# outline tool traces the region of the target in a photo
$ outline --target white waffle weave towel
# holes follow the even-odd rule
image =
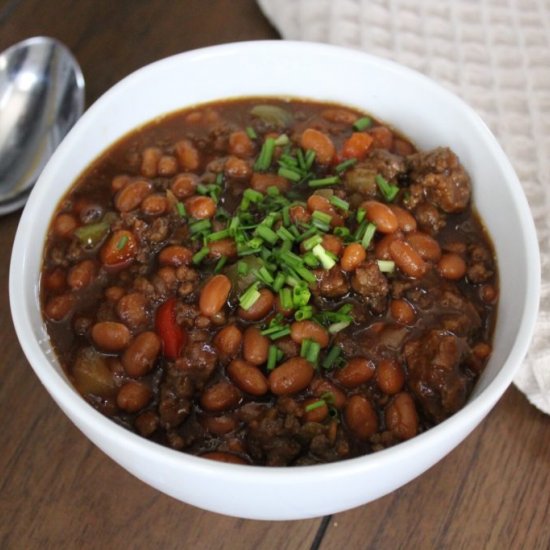
[[[426,74],[464,99],[479,113],[495,134],[511,160],[524,187],[536,224],[541,252],[542,270],[542,292],[539,318],[530,351],[514,382],[538,408],[550,414],[550,0],[257,0],[264,12],[284,38],[330,43],[361,49],[396,61]]]

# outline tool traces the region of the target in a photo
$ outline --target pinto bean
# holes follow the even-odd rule
[[[280,192],[285,193],[290,190],[290,184],[288,180],[281,176],[274,174],[254,172],[251,181],[251,187],[255,190],[264,193],[266,193],[269,187],[276,187]]]
[[[473,354],[479,359],[483,360],[487,359],[490,355],[492,351],[492,347],[488,343],[484,342],[477,342],[472,349]]]
[[[343,244],[342,240],[338,237],[334,235],[330,234],[325,234],[322,238],[322,243],[323,248],[329,252],[333,253],[335,256],[339,257],[342,252]]]
[[[97,268],[96,263],[92,260],[88,259],[80,262],[70,269],[67,275],[67,283],[71,289],[76,290],[86,288],[93,280],[97,272]]]
[[[113,194],[117,193],[119,191],[128,184],[131,180],[130,176],[126,174],[121,174],[116,176],[112,179],[111,186],[111,190]]]
[[[109,301],[115,303],[119,301],[123,297],[125,293],[125,289],[122,287],[114,285],[106,288],[104,292],[105,298]]]
[[[234,238],[226,238],[215,241],[209,242],[207,245],[209,249],[209,256],[216,259],[220,258],[224,256],[231,259],[237,257],[237,247]]]
[[[153,178],[157,176],[158,172],[158,163],[162,155],[161,149],[157,147],[148,147],[143,151],[142,156],[141,168],[140,169],[142,175],[149,178]]]
[[[305,339],[309,339],[315,341],[324,349],[329,344],[329,335],[326,329],[314,321],[308,320],[294,322],[291,326],[291,339],[300,345]]]
[[[261,365],[267,361],[268,353],[270,342],[269,338],[261,334],[260,330],[256,326],[251,326],[245,330],[243,338],[243,356],[245,360],[254,365]]]
[[[325,378],[315,378],[310,385],[311,390],[316,397],[322,397],[328,394],[332,396],[332,404],[338,409],[340,409],[344,406],[347,399],[345,393]]]
[[[117,210],[124,213],[129,212],[140,206],[142,202],[152,191],[152,184],[148,181],[144,179],[138,179],[129,183],[116,194],[114,200],[114,204]]]
[[[404,440],[412,438],[417,434],[419,421],[414,401],[410,394],[403,392],[397,394],[386,407],[385,412],[385,419],[387,428],[398,438]]]
[[[167,266],[178,267],[182,265],[189,265],[191,262],[193,254],[191,250],[180,245],[169,245],[160,251],[158,258],[160,265]]]
[[[229,151],[234,155],[245,158],[251,157],[254,154],[255,148],[254,144],[248,135],[245,131],[234,131],[229,136]]]
[[[152,369],[161,349],[161,342],[159,337],[153,331],[147,331],[139,334],[132,340],[122,355],[121,362],[128,375],[134,377],[139,377],[144,375]]]
[[[210,451],[199,456],[207,459],[225,463],[240,464],[248,464],[246,460],[234,454],[226,452],[214,451]]]
[[[148,302],[144,294],[137,292],[132,292],[121,297],[116,304],[116,311],[119,318],[128,326],[132,329],[136,329],[145,326],[148,320],[148,314],[147,310]]]
[[[402,272],[415,279],[420,278],[427,272],[427,266],[425,262],[412,246],[406,242],[401,240],[395,240],[390,243],[389,248],[391,258]]]
[[[53,230],[56,236],[63,238],[67,238],[71,237],[74,231],[79,225],[77,220],[72,214],[66,213],[60,213],[55,219],[53,225]]]
[[[357,243],[350,243],[345,247],[340,263],[341,267],[344,271],[351,272],[355,270],[366,258],[367,254],[365,248],[361,244]]]
[[[392,131],[388,128],[384,126],[377,126],[370,129],[369,133],[373,138],[373,148],[385,149],[390,150],[393,145],[394,136]]]
[[[399,228],[402,231],[406,233],[416,231],[417,225],[416,219],[414,217],[408,210],[397,205],[392,204],[388,205],[388,206],[395,215],[397,219]]]
[[[405,236],[406,242],[410,244],[423,259],[427,261],[438,262],[441,257],[441,248],[438,242],[434,238],[427,234],[422,232],[412,232]]]
[[[252,395],[257,396],[263,395],[268,392],[269,387],[267,379],[258,367],[239,359],[234,359],[227,368],[228,375],[232,381],[240,390]]]
[[[263,318],[272,311],[274,303],[274,295],[268,288],[262,288],[259,292],[259,296],[252,306],[246,310],[241,307],[239,308],[238,313],[239,317],[248,321],[257,321]]]
[[[53,268],[53,270],[43,274],[42,279],[42,283],[45,288],[50,291],[56,292],[60,292],[66,288],[66,275],[65,270],[59,267]]]
[[[237,355],[241,347],[243,336],[241,331],[236,325],[227,325],[218,332],[214,338],[213,343],[220,354],[230,357]]]
[[[213,217],[216,212],[216,205],[211,197],[199,195],[196,195],[189,198],[185,201],[185,208],[187,213],[192,217],[198,219],[208,219]]]
[[[200,423],[207,431],[216,435],[224,435],[231,432],[237,428],[238,421],[233,414],[223,414],[216,416],[204,416],[200,418]]]
[[[311,363],[302,357],[294,357],[281,364],[272,371],[269,376],[270,391],[276,395],[290,395],[303,390],[310,384],[314,374],[314,369]]]
[[[108,321],[95,323],[91,331],[91,337],[97,348],[103,351],[113,353],[119,352],[125,349],[128,345],[131,338],[131,334],[128,328],[123,323]]]
[[[376,412],[371,403],[367,398],[361,395],[353,395],[348,400],[344,409],[344,416],[347,426],[354,434],[358,438],[362,440],[367,440],[378,431],[378,420]]]
[[[403,388],[405,381],[405,374],[402,367],[393,359],[382,359],[378,364],[376,370],[376,382],[380,389],[385,393],[389,395],[393,395],[399,392]]]
[[[158,170],[158,175],[165,177],[172,176],[176,174],[178,170],[178,161],[174,156],[170,155],[162,155],[159,160],[157,168]]]
[[[69,316],[73,309],[74,303],[74,295],[67,293],[51,297],[47,302],[44,311],[47,318],[54,321],[60,321]]]
[[[376,259],[381,260],[391,260],[390,248],[389,250],[390,245],[393,241],[402,239],[403,237],[402,233],[398,230],[397,232],[385,235],[376,243],[375,248],[375,255]]]
[[[226,381],[221,381],[207,388],[203,393],[200,400],[203,409],[214,412],[218,412],[231,409],[237,405],[241,397],[239,390],[232,384]]]
[[[187,139],[179,141],[175,144],[175,152],[182,170],[196,170],[200,164],[200,159],[199,152],[193,143]]]
[[[133,413],[137,412],[146,406],[150,401],[152,397],[152,391],[146,384],[136,381],[130,380],[121,387],[117,395],[117,404],[119,408],[127,412]]]
[[[229,156],[224,165],[224,172],[226,176],[230,178],[243,179],[249,178],[252,174],[252,168],[250,164],[245,160],[236,156]]]
[[[301,147],[305,150],[313,150],[316,154],[315,159],[317,163],[325,165],[330,164],[335,155],[335,147],[330,137],[326,134],[318,130],[312,128],[308,128],[301,134],[300,143]]]
[[[175,177],[174,181],[172,183],[170,188],[172,192],[176,198],[181,200],[193,196],[195,192],[198,185],[199,179],[195,174],[189,173],[182,173]]]
[[[416,318],[416,313],[413,307],[410,303],[403,299],[395,299],[391,301],[390,307],[390,311],[392,316],[397,322],[402,324],[407,325],[413,324]]]
[[[321,423],[328,417],[329,411],[327,403],[316,398],[309,398],[303,401],[304,415],[304,420],[307,422],[312,422]],[[310,405],[315,405],[315,407],[310,410],[307,410]]]
[[[356,357],[349,360],[345,366],[337,371],[336,370],[335,378],[340,384],[347,388],[354,388],[369,381],[375,374],[375,367],[371,360],[361,357]]]
[[[228,277],[222,274],[217,274],[210,278],[202,288],[199,299],[199,308],[202,314],[207,317],[211,317],[220,312],[227,300],[231,289],[231,282]]]
[[[451,280],[460,280],[466,273],[467,268],[466,263],[461,256],[455,253],[447,253],[442,255],[437,265],[437,269],[439,273],[443,278]]]
[[[311,215],[305,207],[301,205],[294,205],[289,208],[289,215],[292,223],[302,222],[303,223],[307,223],[311,220]]]
[[[365,210],[367,219],[376,225],[377,230],[382,233],[387,234],[393,233],[398,230],[399,226],[398,219],[395,213],[391,210],[389,206],[383,203],[376,201],[366,201],[361,204],[361,208]]]
[[[147,196],[143,200],[140,207],[142,212],[147,215],[152,216],[156,216],[161,215],[168,211],[169,206],[166,196],[161,194],[156,193]]]

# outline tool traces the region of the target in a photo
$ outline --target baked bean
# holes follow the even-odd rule
[[[322,238],[322,245],[324,249],[338,257],[339,257],[342,252],[343,244],[342,240],[338,237],[334,235],[330,234],[325,234]]]
[[[290,188],[290,182],[285,178],[275,174],[254,172],[251,181],[251,188],[265,194],[270,187],[275,187],[282,193],[288,192]]]
[[[294,314],[294,310],[292,306],[290,308],[284,309],[282,306],[280,298],[278,294],[277,294],[274,301],[274,307],[276,312],[281,314],[285,317],[288,317]]]
[[[213,258],[218,259],[224,256],[230,259],[237,257],[237,247],[234,239],[229,237],[228,238],[222,239],[215,241],[209,242],[207,245],[209,249],[209,256]]]
[[[162,155],[161,149],[157,147],[148,147],[143,151],[142,156],[141,168],[140,170],[142,175],[146,177],[151,178],[156,177],[158,173],[158,163]]]
[[[423,259],[427,261],[438,262],[441,257],[441,249],[439,243],[434,238],[427,234],[422,232],[412,232],[405,236],[405,240],[414,248]]]
[[[492,303],[497,299],[498,293],[494,286],[487,284],[480,287],[480,296],[483,301],[488,304]]]
[[[401,156],[407,156],[414,153],[414,148],[409,142],[395,137],[393,145],[393,149],[395,153]]]
[[[369,381],[375,375],[375,367],[371,360],[361,357],[356,357],[349,360],[344,367],[336,371],[335,378],[340,384],[347,388],[354,388]]]
[[[55,219],[53,225],[53,230],[56,236],[63,238],[67,238],[71,237],[74,231],[78,226],[78,222],[74,216],[70,214],[66,213],[60,213]]]
[[[115,194],[128,184],[131,180],[130,176],[129,176],[125,174],[121,174],[116,176],[112,179],[111,186],[112,193]]]
[[[152,191],[152,185],[149,181],[142,179],[138,179],[131,182],[124,187],[115,195],[114,204],[117,210],[124,213],[129,212],[140,206],[142,202]]]
[[[217,333],[213,341],[216,348],[220,354],[230,357],[237,355],[240,350],[243,338],[241,330],[235,325],[227,325]]]
[[[274,295],[268,288],[262,288],[259,292],[259,297],[250,308],[245,310],[241,306],[238,310],[239,317],[248,321],[257,321],[263,318],[272,311],[274,302]]]
[[[344,271],[351,272],[355,270],[366,258],[367,254],[365,248],[361,244],[357,243],[350,243],[345,247],[340,263],[341,267]]]
[[[328,109],[324,110],[321,114],[322,117],[331,122],[341,123],[350,125],[354,123],[357,119],[357,115],[355,113],[342,109],[335,108],[333,109]]]
[[[397,322],[402,324],[407,325],[413,324],[416,318],[416,313],[413,307],[410,303],[403,299],[395,299],[391,301],[390,307],[390,311],[392,316]]]
[[[197,195],[187,199],[185,202],[185,208],[190,217],[198,219],[208,219],[213,217],[216,212],[216,205],[212,198],[207,196]]]
[[[281,364],[272,371],[269,376],[270,391],[276,395],[290,395],[298,392],[306,388],[310,383],[314,374],[314,369],[311,363],[302,357],[294,357]]]
[[[67,317],[72,311],[74,304],[74,294],[62,294],[60,295],[51,297],[47,302],[45,308],[45,314],[48,319],[55,321],[60,321]]]
[[[146,325],[148,321],[148,310],[147,312],[148,303],[147,298],[141,292],[132,292],[120,297],[116,305],[116,311],[119,318],[129,327],[134,330]]]
[[[175,267],[178,267],[182,265],[189,265],[191,262],[193,254],[191,250],[180,245],[169,245],[160,251],[158,258],[160,264],[165,266],[167,265]]]
[[[225,304],[228,298],[231,288],[231,283],[227,276],[221,274],[217,274],[210,278],[202,288],[199,299],[199,308],[202,314],[207,317],[211,317],[219,312]]]
[[[127,265],[132,262],[135,257],[137,250],[137,241],[133,233],[127,230],[116,230],[110,237],[102,247],[100,251],[100,258],[103,264],[109,267],[121,267]]]
[[[344,142],[341,152],[342,158],[347,159],[354,158],[358,160],[363,160],[366,156],[373,142],[373,138],[370,134],[363,132],[353,132]]]
[[[125,293],[125,289],[119,286],[110,286],[105,289],[104,294],[106,299],[111,302],[115,303],[123,297]]]
[[[417,225],[416,219],[414,217],[408,210],[399,206],[392,204],[388,205],[388,206],[396,216],[398,223],[399,229],[406,233],[416,231]]]
[[[207,459],[225,463],[240,464],[248,464],[244,459],[238,456],[231,453],[215,451],[210,451],[199,456]]]
[[[291,329],[291,339],[300,345],[305,339],[316,341],[323,349],[329,344],[329,334],[327,330],[315,321],[307,320],[292,322]]]
[[[375,411],[371,403],[366,397],[359,395],[353,395],[348,400],[344,409],[344,416],[347,426],[354,434],[358,438],[362,440],[367,440],[378,431],[378,419]]]
[[[305,207],[301,205],[294,205],[289,208],[289,217],[293,224],[299,222],[303,223],[307,223],[311,220],[311,215]]]
[[[182,170],[195,170],[199,167],[200,161],[199,153],[197,149],[190,140],[185,139],[177,142],[175,145],[175,152]]]
[[[258,367],[239,359],[235,359],[230,364],[227,369],[228,376],[237,387],[242,391],[255,396],[261,396],[268,392],[269,387],[267,379]]]
[[[487,359],[490,355],[492,351],[491,347],[488,343],[482,342],[477,342],[472,349],[473,354],[479,359],[483,360]]]
[[[467,268],[466,263],[462,257],[455,253],[444,253],[436,266],[439,273],[443,278],[451,280],[460,280],[466,273]]]
[[[366,201],[361,204],[361,208],[365,210],[367,219],[376,225],[377,230],[382,233],[387,234],[394,233],[399,227],[398,219],[395,213],[386,204],[376,201]]]
[[[376,244],[375,247],[375,255],[376,259],[381,260],[391,260],[390,248],[389,250],[390,245],[393,241],[403,239],[403,234],[399,231],[391,234],[384,235]]]
[[[333,217],[337,215],[336,211],[329,201],[326,197],[318,194],[313,194],[308,197],[307,202],[307,206],[310,212],[320,211],[325,213]]]
[[[315,159],[317,163],[324,165],[330,164],[335,155],[335,147],[330,137],[326,134],[318,130],[312,128],[308,128],[301,134],[300,143],[301,147],[305,150],[313,150],[315,153]]]
[[[172,176],[176,174],[178,170],[178,161],[174,156],[170,155],[162,155],[158,162],[158,175],[165,177]]]
[[[417,434],[419,420],[414,401],[410,394],[404,392],[396,395],[385,408],[385,418],[386,426],[394,435],[400,439],[405,440],[412,438]]]
[[[194,195],[199,181],[199,177],[194,174],[190,173],[182,173],[175,177],[175,178],[171,185],[170,189],[177,199],[185,199]]]
[[[225,414],[224,415],[214,416],[204,416],[200,418],[200,423],[207,431],[216,435],[224,435],[233,431],[238,427],[238,421],[233,415]]]
[[[390,256],[400,270],[407,275],[413,278],[420,278],[427,272],[427,266],[425,262],[422,258],[410,244],[401,240],[394,240],[389,245]]]
[[[160,420],[157,414],[152,411],[146,411],[137,416],[134,422],[134,426],[141,436],[148,437],[152,435],[158,428],[160,424]]]
[[[235,407],[240,400],[241,396],[239,390],[232,384],[226,381],[221,381],[205,389],[200,399],[201,405],[206,411],[217,412],[228,410]]]
[[[123,323],[108,321],[95,323],[91,331],[91,337],[96,347],[101,350],[106,352],[113,353],[119,352],[125,349],[129,343],[131,338],[131,334],[128,328]]]
[[[327,404],[322,400],[315,398],[309,398],[303,401],[304,415],[304,420],[307,422],[312,422],[321,423],[328,417],[329,411]],[[314,408],[308,410],[306,409],[314,404]]]
[[[234,131],[229,136],[229,151],[234,155],[245,158],[252,156],[254,154],[255,150],[254,144],[248,135],[245,131]]]
[[[384,126],[377,126],[370,129],[369,133],[373,138],[373,148],[386,149],[388,150],[392,148],[393,144],[394,136],[392,131],[388,128]]]
[[[56,292],[60,292],[66,288],[66,275],[65,270],[59,267],[56,267],[51,271],[43,275],[42,279],[42,283],[45,288],[50,291]]]
[[[161,342],[159,337],[153,331],[145,331],[136,336],[130,343],[124,352],[121,358],[121,362],[128,375],[134,377],[139,377],[144,375],[152,369],[161,349]]]
[[[322,378],[317,378],[312,381],[310,385],[312,393],[317,397],[321,397],[324,398],[336,408],[341,409],[345,404],[347,398],[345,393],[326,379]]]
[[[148,196],[144,198],[142,202],[140,207],[142,212],[147,215],[151,216],[155,216],[163,214],[168,211],[169,205],[166,196],[161,194],[156,193]]]
[[[224,172],[227,177],[231,178],[242,179],[249,178],[252,174],[252,168],[250,164],[245,160],[235,156],[229,156],[225,162],[224,167]]]
[[[254,365],[261,365],[267,361],[268,353],[270,342],[269,338],[261,334],[261,332],[256,326],[251,326],[245,330],[243,338],[243,356],[245,360]]]
[[[137,412],[146,406],[150,401],[152,397],[152,390],[145,384],[137,381],[131,380],[123,385],[120,389],[117,396],[117,404],[119,408],[127,412],[133,413]]]
[[[405,373],[403,369],[395,360],[389,359],[382,359],[378,364],[376,368],[376,381],[378,386],[385,394],[392,395],[398,393],[403,388],[405,381]]]
[[[97,271],[97,267],[94,261],[88,259],[80,262],[70,269],[67,276],[67,282],[70,288],[74,290],[82,289],[88,286],[93,280]]]

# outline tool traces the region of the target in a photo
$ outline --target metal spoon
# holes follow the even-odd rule
[[[66,47],[55,39],[44,37],[34,37],[15,44],[0,54],[0,215],[13,211],[23,206],[33,185],[50,157],[63,138],[82,114],[84,107],[84,79],[78,63]]]

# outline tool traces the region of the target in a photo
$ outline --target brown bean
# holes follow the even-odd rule
[[[75,217],[71,214],[65,213],[60,213],[55,219],[53,225],[53,230],[55,235],[61,238],[67,238],[71,237],[74,231],[78,226],[78,222]]]
[[[177,173],[178,169],[178,161],[174,156],[170,155],[162,155],[158,162],[158,168],[157,166],[159,176],[167,177],[172,176]]]
[[[218,332],[214,338],[213,343],[220,354],[230,357],[237,355],[241,347],[243,337],[240,329],[234,325],[227,325]]]
[[[168,201],[165,195],[156,193],[148,196],[144,198],[141,204],[140,208],[143,213],[150,216],[154,216],[161,215],[168,211]]]
[[[312,422],[321,423],[328,417],[329,411],[327,404],[323,401],[313,397],[308,399],[304,400],[303,404],[304,412],[304,420],[307,422]],[[311,410],[307,410],[310,405],[315,405]]]
[[[392,316],[397,322],[402,324],[407,325],[413,324],[416,318],[416,313],[413,307],[410,303],[403,299],[395,299],[391,301],[390,307],[390,311]]]
[[[225,452],[215,451],[212,451],[199,455],[203,458],[216,461],[225,463],[240,464],[248,464],[244,459],[234,454]]]
[[[200,423],[207,431],[216,435],[224,435],[233,431],[238,427],[238,421],[233,415],[227,414],[217,416],[202,416],[200,419]]]
[[[269,386],[266,378],[259,368],[240,359],[235,359],[230,364],[227,369],[228,376],[237,387],[242,391],[255,396],[261,396],[268,392]]]
[[[251,326],[245,330],[243,338],[243,356],[245,360],[254,365],[261,365],[267,361],[268,353],[270,342],[269,338],[261,334],[260,330],[256,326]]]
[[[224,167],[224,172],[227,177],[231,178],[242,179],[249,178],[252,174],[252,169],[251,165],[247,161],[236,156],[229,156],[225,162]]]
[[[334,235],[330,234],[325,234],[322,238],[322,245],[324,249],[338,257],[339,257],[342,252],[343,244],[342,240],[338,237]]]
[[[131,334],[128,328],[123,323],[108,321],[95,323],[91,330],[91,337],[96,347],[101,350],[106,352],[113,353],[119,352],[125,349],[128,345],[131,338]]]
[[[393,144],[394,136],[392,131],[388,128],[384,126],[376,126],[376,127],[369,129],[368,133],[373,137],[373,148],[386,149],[388,150],[392,148]]]
[[[269,289],[263,288],[259,290],[259,298],[253,303],[251,307],[245,310],[241,306],[238,310],[239,317],[248,321],[257,321],[263,318],[272,311],[274,303],[274,295]]]
[[[125,174],[121,174],[116,176],[112,179],[111,186],[111,190],[113,194],[117,193],[119,191],[128,184],[131,180],[130,176],[129,176]]]
[[[199,181],[199,177],[194,174],[190,173],[182,173],[175,177],[170,189],[177,199],[185,199],[194,195]]]
[[[341,267],[344,271],[351,272],[355,270],[366,258],[367,254],[365,248],[361,244],[357,243],[348,244],[344,250],[340,263]]]
[[[185,247],[178,245],[169,245],[161,250],[158,256],[159,263],[164,266],[169,265],[169,266],[178,267],[182,265],[189,265],[191,262],[193,254],[191,250]]]
[[[348,124],[350,125],[354,123],[358,118],[356,114],[350,111],[342,109],[333,108],[324,110],[321,114],[322,117],[331,122]]]
[[[65,270],[60,267],[53,268],[53,270],[43,274],[41,282],[45,289],[55,292],[60,292],[66,288],[66,275]]]
[[[142,175],[146,177],[151,178],[156,177],[158,173],[158,163],[162,155],[161,149],[157,147],[148,147],[143,151],[142,156],[141,168],[140,170]]]
[[[105,298],[109,301],[115,303],[119,301],[123,297],[125,293],[125,289],[122,287],[114,285],[106,288],[104,292]]]
[[[239,390],[232,384],[226,381],[221,381],[205,389],[200,399],[201,405],[207,411],[217,412],[231,409],[237,405],[241,397]]]
[[[70,269],[67,276],[67,283],[71,289],[76,290],[86,288],[93,280],[97,271],[96,263],[91,258],[80,262]]]
[[[399,138],[395,138],[393,145],[393,148],[396,154],[402,156],[407,156],[415,152],[414,146],[408,142]]]
[[[325,213],[331,216],[331,226],[339,226],[343,225],[343,221],[342,217],[338,214],[327,198],[321,195],[317,194],[313,194],[308,197],[307,202],[307,207],[311,213],[318,211]]]
[[[403,369],[394,359],[382,359],[378,364],[376,368],[376,381],[380,389],[386,394],[391,395],[398,393],[403,388],[405,381],[405,374]]]
[[[292,322],[291,329],[291,335],[292,340],[299,344],[300,344],[306,339],[312,340],[318,343],[323,349],[329,344],[329,334],[326,329],[314,321],[307,320]]]
[[[491,346],[487,343],[483,342],[479,342],[473,346],[472,351],[475,356],[479,359],[483,360],[487,359],[490,355],[492,351]]]
[[[330,137],[326,134],[318,130],[312,128],[308,128],[301,134],[300,143],[301,147],[305,150],[313,150],[316,154],[315,159],[317,163],[326,165],[330,163],[334,157],[335,153],[335,147]]]
[[[142,179],[138,179],[131,182],[124,187],[115,195],[114,204],[117,210],[124,213],[129,212],[140,206],[141,202],[152,192],[152,185],[149,181]]]
[[[439,273],[443,278],[451,280],[460,280],[466,273],[467,268],[466,263],[461,256],[455,253],[444,253],[436,266]]]
[[[438,242],[434,238],[427,234],[422,232],[413,232],[406,235],[405,239],[418,253],[424,260],[428,261],[437,262],[441,257],[441,248]]]
[[[281,364],[272,371],[269,376],[270,391],[276,395],[290,395],[303,390],[310,384],[314,374],[314,369],[311,363],[302,357],[294,357]]]
[[[121,359],[122,364],[128,375],[135,377],[139,377],[144,375],[152,369],[161,349],[161,342],[159,337],[152,331],[147,331],[141,333],[134,338],[124,352]]]
[[[408,276],[414,278],[420,278],[427,272],[427,266],[425,262],[422,258],[410,244],[401,240],[396,240],[390,243],[389,248],[391,258],[399,269]]]
[[[345,404],[347,398],[345,393],[330,382],[323,378],[315,378],[310,385],[312,391],[315,396],[326,398],[328,402],[334,405],[337,409],[341,409]],[[327,394],[331,396],[333,397],[327,397]]]
[[[158,428],[160,424],[160,420],[157,414],[150,410],[142,413],[136,418],[134,422],[134,426],[140,435],[144,437],[148,437],[152,435]]]
[[[376,201],[366,201],[361,204],[361,208],[365,210],[367,219],[376,225],[377,231],[385,234],[389,234],[393,233],[399,229],[399,225],[397,217],[393,211],[386,204]]]
[[[376,243],[375,248],[375,255],[376,259],[381,260],[391,260],[390,248],[389,250],[390,245],[393,241],[403,239],[403,234],[399,231],[391,234],[383,235],[385,236]]]
[[[375,410],[370,402],[366,397],[359,395],[353,395],[348,400],[345,406],[344,412],[344,416],[347,426],[354,434],[358,438],[362,440],[367,440],[378,431],[378,419]]]
[[[309,211],[305,207],[301,205],[294,205],[289,208],[289,215],[292,223],[302,222],[303,223],[307,223],[311,220],[311,215]]]
[[[67,317],[72,312],[74,304],[74,296],[71,294],[63,294],[51,297],[47,302],[44,311],[47,318],[54,321],[60,321]]]
[[[270,187],[276,187],[280,192],[285,193],[290,190],[290,184],[288,180],[281,176],[274,174],[254,172],[251,181],[251,188],[265,194]]]
[[[340,384],[347,388],[354,388],[369,381],[375,375],[375,367],[371,360],[361,357],[356,357],[349,360],[344,367],[336,371],[335,378]]]
[[[196,219],[210,219],[216,214],[216,205],[211,197],[199,195],[188,198],[185,202],[185,209],[189,216]]]
[[[146,326],[148,319],[148,313],[147,309],[148,303],[147,299],[144,294],[137,292],[132,292],[121,297],[116,304],[116,311],[119,317],[126,325],[135,330],[135,329]]]
[[[192,142],[187,139],[179,141],[175,144],[175,152],[182,170],[196,170],[200,164],[199,152]]]
[[[119,408],[127,412],[133,413],[137,412],[146,406],[150,401],[152,397],[152,390],[145,384],[137,381],[131,380],[123,385],[120,389],[117,396],[117,404]]]
[[[229,136],[229,150],[232,154],[237,156],[246,158],[252,156],[255,150],[254,144],[248,135],[245,131],[234,131]]]
[[[207,245],[209,249],[209,256],[216,259],[220,258],[224,256],[230,259],[237,257],[237,247],[234,239],[229,237],[229,238],[222,239],[215,241],[209,242]]]
[[[493,285],[487,284],[480,287],[480,297],[482,301],[489,304],[494,302],[499,294],[496,289]]]
[[[397,219],[398,223],[399,229],[406,233],[416,231],[417,225],[416,219],[414,217],[408,210],[399,206],[390,203],[389,207],[395,215]]]
[[[398,438],[404,440],[414,437],[417,433],[419,420],[414,401],[410,394],[404,392],[396,395],[385,408],[385,420],[387,428]]]
[[[199,308],[202,314],[207,317],[211,317],[221,311],[227,300],[231,289],[231,282],[228,277],[222,274],[217,274],[210,278],[202,288],[199,299]]]

